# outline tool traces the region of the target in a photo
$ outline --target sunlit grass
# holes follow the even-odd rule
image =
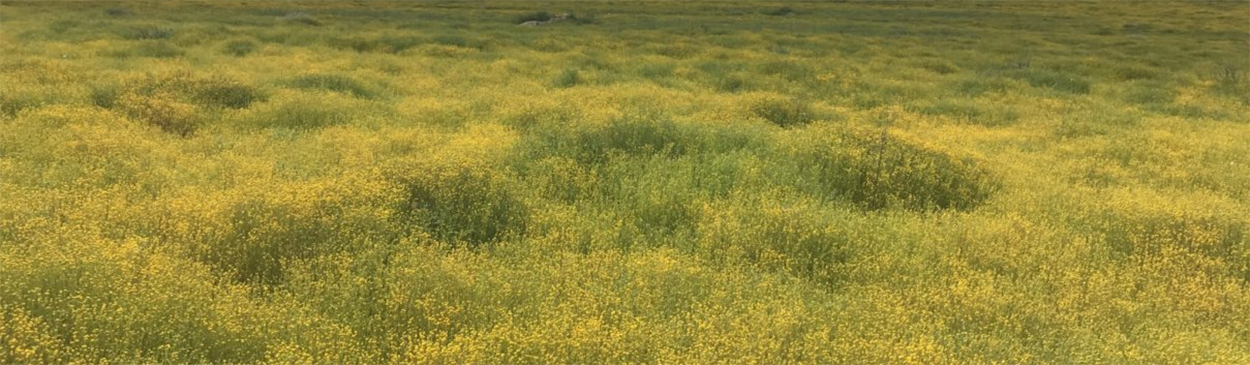
[[[0,363],[1132,363],[1250,363],[1250,76],[1250,9],[1246,2],[1006,2],[872,3],[850,2],[246,2],[0,2],[0,349]],[[528,28],[515,24],[566,13],[569,20]]]

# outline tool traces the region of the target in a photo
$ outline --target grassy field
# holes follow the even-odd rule
[[[1250,364],[1250,2],[551,2],[6,2],[0,3],[0,363],[486,363],[731,363],[930,364],[951,363]],[[540,12],[571,12],[576,19],[537,27],[516,26]]]

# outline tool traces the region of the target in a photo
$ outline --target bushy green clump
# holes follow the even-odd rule
[[[182,48],[167,41],[160,40],[154,41],[144,41],[138,44],[121,49],[105,52],[106,55],[117,58],[145,57],[152,58],[176,58],[184,56],[186,52]]]
[[[531,21],[535,21],[544,22],[552,20],[552,15],[545,11],[538,11],[536,12],[526,13],[518,16],[514,18],[513,23],[519,24]]]
[[[598,22],[594,13],[590,13],[578,15],[570,13],[566,20],[578,25],[582,25],[597,24]]]
[[[43,86],[39,87],[33,87],[21,85],[5,85],[0,87],[0,115],[9,116],[13,116],[24,110],[36,109],[46,105],[62,103],[70,99],[61,88]]]
[[[477,172],[466,170],[437,170],[403,181],[408,196],[398,209],[399,216],[408,226],[427,232],[440,241],[453,244],[463,244],[474,247],[525,234],[529,218],[529,207],[509,191],[507,177],[493,172]]]
[[[757,102],[751,107],[751,111],[757,116],[781,127],[792,127],[805,125],[811,123],[816,117],[808,102],[795,98],[766,98]]]
[[[777,16],[783,16],[792,15],[796,13],[792,8],[788,7],[781,7],[778,8],[766,10],[762,12],[764,15]]]
[[[1122,259],[1158,257],[1179,253],[1205,258],[1216,264],[1204,269],[1250,280],[1250,246],[1246,245],[1250,238],[1250,222],[1244,218],[1244,208],[1207,194],[1192,194],[1187,197],[1193,200],[1174,201],[1154,191],[1121,191],[1105,201],[1082,202],[1080,212],[1062,218],[1068,226],[1098,240],[1115,256]]]
[[[574,68],[566,68],[557,76],[553,82],[553,85],[558,88],[566,88],[578,85],[582,81],[578,70]]]
[[[194,133],[201,123],[204,109],[241,109],[266,98],[265,94],[257,88],[223,76],[203,77],[187,72],[175,72],[161,75],[154,75],[117,84],[99,84],[92,87],[90,97],[92,104],[102,107],[118,109],[137,119],[159,127],[168,132],[184,136]]]
[[[175,31],[171,28],[158,26],[143,26],[128,29],[122,32],[121,36],[126,39],[134,40],[165,39],[172,37]]]
[[[151,94],[138,94],[132,93],[126,94],[117,100],[117,105],[131,117],[157,127],[166,132],[180,136],[189,136],[197,130],[202,122],[201,116],[197,114],[194,106],[181,100],[176,95],[166,92],[160,92]]]
[[[347,123],[353,119],[357,114],[353,112],[358,105],[349,98],[327,93],[314,93],[306,95],[295,95],[277,99],[253,108],[253,113],[247,116],[244,124],[262,128],[281,128],[293,130],[313,130],[325,127]]]
[[[1248,72],[1244,68],[1230,64],[1226,64],[1218,67],[1214,73],[1215,86],[1215,90],[1223,94],[1230,96],[1247,105],[1250,105],[1250,77],[1247,77]]]
[[[386,217],[375,213],[393,198],[374,181],[358,181],[355,177],[341,180],[323,180],[313,183],[285,185],[272,191],[248,195],[223,194],[213,197],[224,208],[201,213],[210,215],[212,221],[201,223],[212,227],[212,234],[183,237],[191,256],[239,282],[269,286],[283,284],[291,267],[321,256],[360,249],[369,240],[387,240],[397,234],[397,227]]]
[[[278,19],[282,22],[300,24],[318,27],[325,24],[323,21],[308,13],[302,12],[292,12],[284,15]]]
[[[975,102],[970,100],[956,99],[942,99],[934,101],[915,102],[908,105],[907,109],[926,115],[943,116],[954,120],[987,126],[1001,126],[1010,124],[1019,119],[1019,113],[1008,105]]]
[[[717,204],[706,207],[699,225],[699,242],[701,254],[715,262],[743,261],[748,265],[767,270],[785,272],[824,285],[835,284],[844,274],[839,266],[849,259],[848,238],[845,232],[845,217],[823,212],[818,213],[805,203],[789,201],[776,201],[774,196],[766,200],[755,197],[737,197],[739,204]]]
[[[529,141],[535,153],[566,156],[582,163],[591,164],[604,162],[612,155],[620,154],[633,155],[668,154],[677,155],[684,154],[691,146],[682,129],[675,123],[670,120],[632,117],[626,117],[613,120],[603,125],[587,126],[580,126],[572,130],[556,128],[536,130]]]
[[[788,81],[797,82],[807,82],[812,80],[816,74],[814,69],[810,66],[793,60],[776,60],[767,62],[761,63],[756,67],[761,73],[780,77]]]
[[[360,98],[374,98],[379,96],[381,92],[376,88],[347,75],[326,73],[319,74],[311,74],[300,76],[289,81],[287,84],[293,87],[303,89],[317,89],[330,91],[347,94]]]
[[[1081,76],[1066,72],[1040,69],[1028,69],[1013,73],[1013,77],[1024,80],[1032,86],[1046,88],[1062,92],[1073,94],[1088,94],[1091,89],[1091,83]]]
[[[327,44],[334,48],[355,50],[357,52],[366,52],[389,53],[393,54],[402,52],[429,42],[426,38],[408,35],[385,35],[377,37],[364,37],[360,36],[346,37],[335,37],[328,40]]]
[[[917,145],[884,131],[876,133],[854,129],[832,130],[826,129],[798,144],[791,156],[802,171],[806,171],[816,178],[820,195],[840,199],[846,199],[867,210],[895,208],[919,211],[947,209],[970,210],[982,204],[1000,189],[1001,182],[972,159],[955,157],[950,154]]]
[[[435,36],[432,40],[434,43],[443,45],[467,48],[471,47],[470,46],[470,41],[464,37],[459,35],[454,35],[447,34]]]
[[[103,11],[106,15],[114,17],[119,17],[133,15],[133,11],[126,8],[108,8]]]
[[[225,76],[213,76],[205,77],[189,72],[176,72],[167,74],[150,76],[146,78],[131,81],[123,86],[123,91],[145,95],[164,93],[174,94],[188,102],[208,107],[239,109],[248,107],[255,102],[264,100],[266,96],[264,92],[255,87]],[[100,92],[96,97],[101,101],[107,100],[109,91],[102,88]]]
[[[253,52],[258,46],[256,42],[249,40],[235,40],[227,43],[222,47],[222,52],[237,57],[244,56]]]

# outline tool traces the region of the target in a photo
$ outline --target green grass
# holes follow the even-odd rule
[[[335,74],[309,74],[300,76],[290,80],[288,84],[293,87],[303,89],[317,89],[331,91],[345,94],[361,98],[374,98],[379,96],[381,92],[374,87],[347,75]]]
[[[0,363],[544,363],[837,363],[860,364],[965,363],[1248,363],[1250,292],[1250,54],[1247,2],[753,2],[75,2],[4,1],[0,11]],[[577,15],[539,28],[515,25],[567,13]]]

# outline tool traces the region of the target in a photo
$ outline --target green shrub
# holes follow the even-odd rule
[[[1124,91],[1124,100],[1131,103],[1156,109],[1162,108],[1172,103],[1178,93],[1164,83],[1136,83],[1132,85]]]
[[[792,8],[788,7],[781,7],[779,8],[766,10],[762,12],[764,15],[775,16],[783,16],[792,15],[796,13]]]
[[[519,24],[531,21],[537,21],[544,22],[552,20],[552,15],[547,12],[543,11],[539,11],[537,12],[533,12],[520,15],[514,18],[513,23]]]
[[[123,38],[133,40],[167,39],[173,36],[174,32],[171,28],[156,26],[144,26],[128,29],[121,34]]]
[[[943,99],[935,102],[924,103],[918,106],[912,106],[908,109],[927,115],[939,115],[959,119],[969,120],[978,118],[982,116],[982,112],[977,106],[965,101],[955,101]]]
[[[637,66],[637,72],[642,76],[651,79],[663,78],[672,76],[676,66],[670,63],[645,63]]]
[[[988,126],[1000,126],[1009,124],[1019,119],[1019,114],[1009,105],[987,103],[980,105],[974,101],[955,99],[940,99],[936,101],[913,102],[907,106],[908,110],[928,115],[944,116],[953,119]]]
[[[245,108],[258,101],[264,100],[266,96],[258,89],[240,82],[222,77],[215,77],[199,80],[188,86],[195,101],[207,106],[237,109]]]
[[[1247,77],[1247,72],[1241,67],[1228,64],[1219,66],[1214,73],[1215,89],[1223,94],[1234,97],[1237,100],[1247,105],[1250,105],[1250,78]]]
[[[761,63],[756,67],[759,71],[767,75],[778,76],[790,81],[800,82],[813,80],[816,73],[810,66],[790,60],[776,60]]]
[[[463,37],[458,35],[440,35],[433,38],[434,43],[451,46],[466,48],[470,48],[469,41]]]
[[[104,108],[113,108],[118,98],[122,91],[118,85],[110,83],[105,83],[101,84],[91,84],[89,97],[93,105],[94,105]]]
[[[936,59],[927,59],[919,62],[919,67],[932,72],[944,75],[950,74],[958,72],[958,68],[948,61]]]
[[[124,8],[108,8],[103,11],[107,16],[117,17],[133,15],[133,13],[131,10]]]
[[[225,44],[222,49],[223,53],[239,57],[252,53],[258,46],[256,42],[248,40],[234,40]]]
[[[309,130],[348,123],[354,115],[340,105],[334,105],[330,99],[308,95],[260,105],[250,123],[263,128],[283,128],[293,130]]]
[[[334,74],[308,74],[296,78],[288,82],[287,85],[297,88],[304,89],[313,89],[326,90],[351,95],[355,97],[369,99],[379,97],[380,91],[373,87],[346,75]]]
[[[180,100],[174,95],[162,92],[151,94],[126,94],[117,100],[117,106],[131,117],[157,127],[166,132],[185,137],[194,133],[201,124],[201,120],[194,106]]]
[[[757,116],[781,127],[792,127],[805,125],[811,123],[815,118],[815,114],[812,110],[808,102],[795,98],[766,98],[755,103],[751,108],[751,112]]]
[[[223,76],[202,77],[189,72],[176,72],[162,75],[154,75],[131,81],[121,85],[113,84],[104,84],[93,86],[91,96],[93,104],[107,108],[113,107],[118,97],[124,94],[134,94],[147,97],[160,94],[164,94],[181,102],[212,108],[224,108],[239,109],[248,107],[255,102],[263,100],[267,97],[261,90],[233,79]]]
[[[566,88],[578,85],[581,81],[580,75],[578,70],[573,68],[566,68],[561,73],[553,82],[553,85],[558,88]]]
[[[957,81],[953,86],[953,90],[961,95],[974,97],[983,95],[989,93],[1003,93],[1011,87],[1006,80],[1001,78],[991,78],[979,77],[974,79],[966,79]]]
[[[182,49],[165,41],[146,41],[139,44],[120,51],[116,51],[109,54],[110,56],[119,58],[138,57],[163,58],[174,58],[183,56],[186,52]]]
[[[14,116],[23,110],[34,109],[47,105],[59,102],[61,98],[58,94],[56,89],[12,87],[15,85],[0,89],[0,115],[9,116]]]
[[[279,18],[279,21],[289,23],[293,23],[314,26],[320,26],[324,25],[324,22],[310,14],[303,12],[292,12],[284,15]]]
[[[591,13],[590,14],[576,15],[571,12],[566,21],[570,21],[578,25],[584,25],[597,24],[597,20],[595,14]]]
[[[800,170],[808,172],[816,178],[819,195],[847,200],[864,209],[875,210],[895,208],[919,211],[946,209],[969,210],[980,205],[1000,189],[1001,184],[997,178],[979,166],[975,160],[961,158],[906,142],[886,132],[872,133],[856,130],[834,130],[800,144],[795,154],[789,157],[797,161]]]
[[[1246,222],[1244,208],[1220,199],[1206,199],[1209,195],[1189,195],[1194,198],[1176,201],[1174,197],[1165,197],[1156,192],[1134,191],[1131,195],[1121,194],[1106,200],[1090,200],[1061,219],[1065,225],[1089,237],[1095,237],[1115,258],[1133,260],[1159,257],[1179,253],[1205,258],[1204,262],[1220,262],[1203,269],[1244,280],[1250,280],[1250,245],[1245,245],[1250,238],[1250,222]]]
[[[467,245],[473,247],[495,242],[524,234],[528,225],[529,213],[527,205],[508,190],[506,177],[490,172],[476,173],[472,171],[461,170],[457,171],[433,171],[405,182],[407,198],[399,207],[398,216],[409,226],[429,233],[435,238],[447,243]]]
[[[166,132],[184,137],[193,134],[203,123],[201,107],[216,108],[243,108],[264,97],[259,91],[241,83],[223,77],[201,78],[185,71],[162,75],[155,75],[118,84],[106,83],[92,86],[90,96],[93,105],[122,111],[132,118],[157,127]]]
[[[1058,91],[1074,94],[1087,94],[1091,91],[1091,86],[1090,82],[1079,76],[1070,73],[1046,70],[1034,69],[1027,69],[1013,74],[1014,76],[1027,82],[1034,87],[1043,87]]]
[[[683,140],[677,124],[667,119],[659,119],[627,117],[614,120],[602,126],[590,126],[569,130],[556,129],[539,131],[547,135],[540,136],[549,147],[557,151],[557,154],[567,156],[583,163],[603,163],[610,155],[617,154],[644,155],[655,154],[683,154],[688,146]]]
[[[408,49],[427,43],[426,39],[414,36],[398,35],[396,36],[389,35],[374,38],[356,37],[335,37],[327,41],[327,44],[333,47],[341,49],[348,49],[360,52],[399,53]]]
[[[707,209],[707,216],[699,224],[699,238],[700,252],[713,262],[728,262],[741,261],[764,270],[784,272],[823,285],[833,285],[846,274],[838,267],[850,259],[849,239],[844,232],[845,218],[814,209],[805,203],[786,201],[781,202],[771,201],[763,202],[749,199],[738,200],[738,204],[718,204]]]
[[[1127,81],[1146,79],[1152,79],[1157,77],[1157,72],[1150,68],[1139,66],[1123,66],[1115,69],[1115,75],[1118,80]]]
[[[713,85],[716,91],[733,93],[748,90],[749,86],[747,82],[743,77],[736,75],[725,75],[721,76],[713,76]]]

